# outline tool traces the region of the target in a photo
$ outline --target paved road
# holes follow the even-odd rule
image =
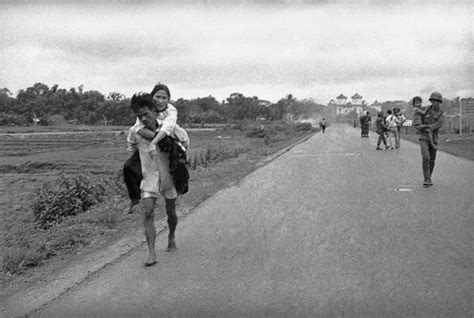
[[[349,126],[328,127],[326,134],[318,134],[248,176],[235,186],[221,191],[206,201],[192,214],[180,222],[178,229],[178,252],[165,253],[166,232],[157,237],[159,263],[150,269],[141,266],[147,255],[144,245],[117,262],[109,266],[32,315],[36,317],[242,317],[291,317],[300,316],[323,317],[465,317],[474,315],[473,298],[474,275],[473,216],[474,162],[439,152],[432,188],[421,188],[421,158],[418,145],[402,141],[402,149],[394,151],[375,151],[375,137],[361,139],[358,131]]]

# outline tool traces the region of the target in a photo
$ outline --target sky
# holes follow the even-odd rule
[[[96,90],[106,95],[111,92],[119,92],[130,98],[137,91],[150,91],[158,81],[170,86],[172,99],[206,97],[210,95],[221,101],[236,92],[274,102],[291,94],[298,99],[311,99],[324,105],[342,93],[349,98],[358,92],[369,105],[375,101],[408,100],[419,94],[426,102],[431,91],[440,91],[446,98],[474,97],[474,23],[474,6],[471,1],[211,1],[4,1],[0,2],[0,88],[7,88],[14,94],[38,82],[67,89],[83,85],[85,90]]]

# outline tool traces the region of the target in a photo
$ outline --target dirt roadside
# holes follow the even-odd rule
[[[42,265],[31,270],[23,276],[13,280],[0,296],[0,316],[13,316],[26,315],[30,312],[41,307],[54,300],[64,293],[99,273],[101,269],[116,262],[136,248],[140,248],[144,243],[144,239],[141,227],[141,218],[139,214],[129,215],[128,228],[122,227],[113,234],[102,238],[98,238],[95,244],[73,255],[49,261]],[[189,214],[207,198],[221,190],[238,183],[243,177],[281,155],[296,145],[310,138],[314,134],[310,134],[290,145],[264,158],[249,157],[248,155],[242,155],[237,158],[220,162],[214,166],[194,172],[191,177],[190,185],[193,190],[178,201],[178,214],[181,219]],[[156,222],[158,234],[167,229],[166,220],[163,213],[158,213]],[[157,241],[157,248],[164,248],[165,242]]]

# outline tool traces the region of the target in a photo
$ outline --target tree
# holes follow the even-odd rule
[[[4,88],[0,89],[0,112],[7,112],[11,110],[11,107],[14,102],[14,99],[10,96],[12,95],[9,89],[7,88]]]
[[[107,97],[108,100],[111,100],[117,102],[125,99],[125,95],[122,94],[118,92],[110,92]]]

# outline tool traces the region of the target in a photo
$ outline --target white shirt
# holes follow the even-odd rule
[[[386,123],[387,121],[388,128],[393,128],[397,127],[397,123],[399,122],[398,118],[392,114],[390,115],[386,118]]]
[[[141,169],[143,178],[140,185],[142,191],[158,193],[172,188],[174,185],[172,177],[169,171],[169,163],[168,154],[157,149],[157,157],[153,158],[149,152],[150,142],[146,139],[142,137],[137,133],[141,128],[138,128],[143,125],[140,121],[130,128],[127,138],[127,151],[134,151],[138,149],[141,163]]]

